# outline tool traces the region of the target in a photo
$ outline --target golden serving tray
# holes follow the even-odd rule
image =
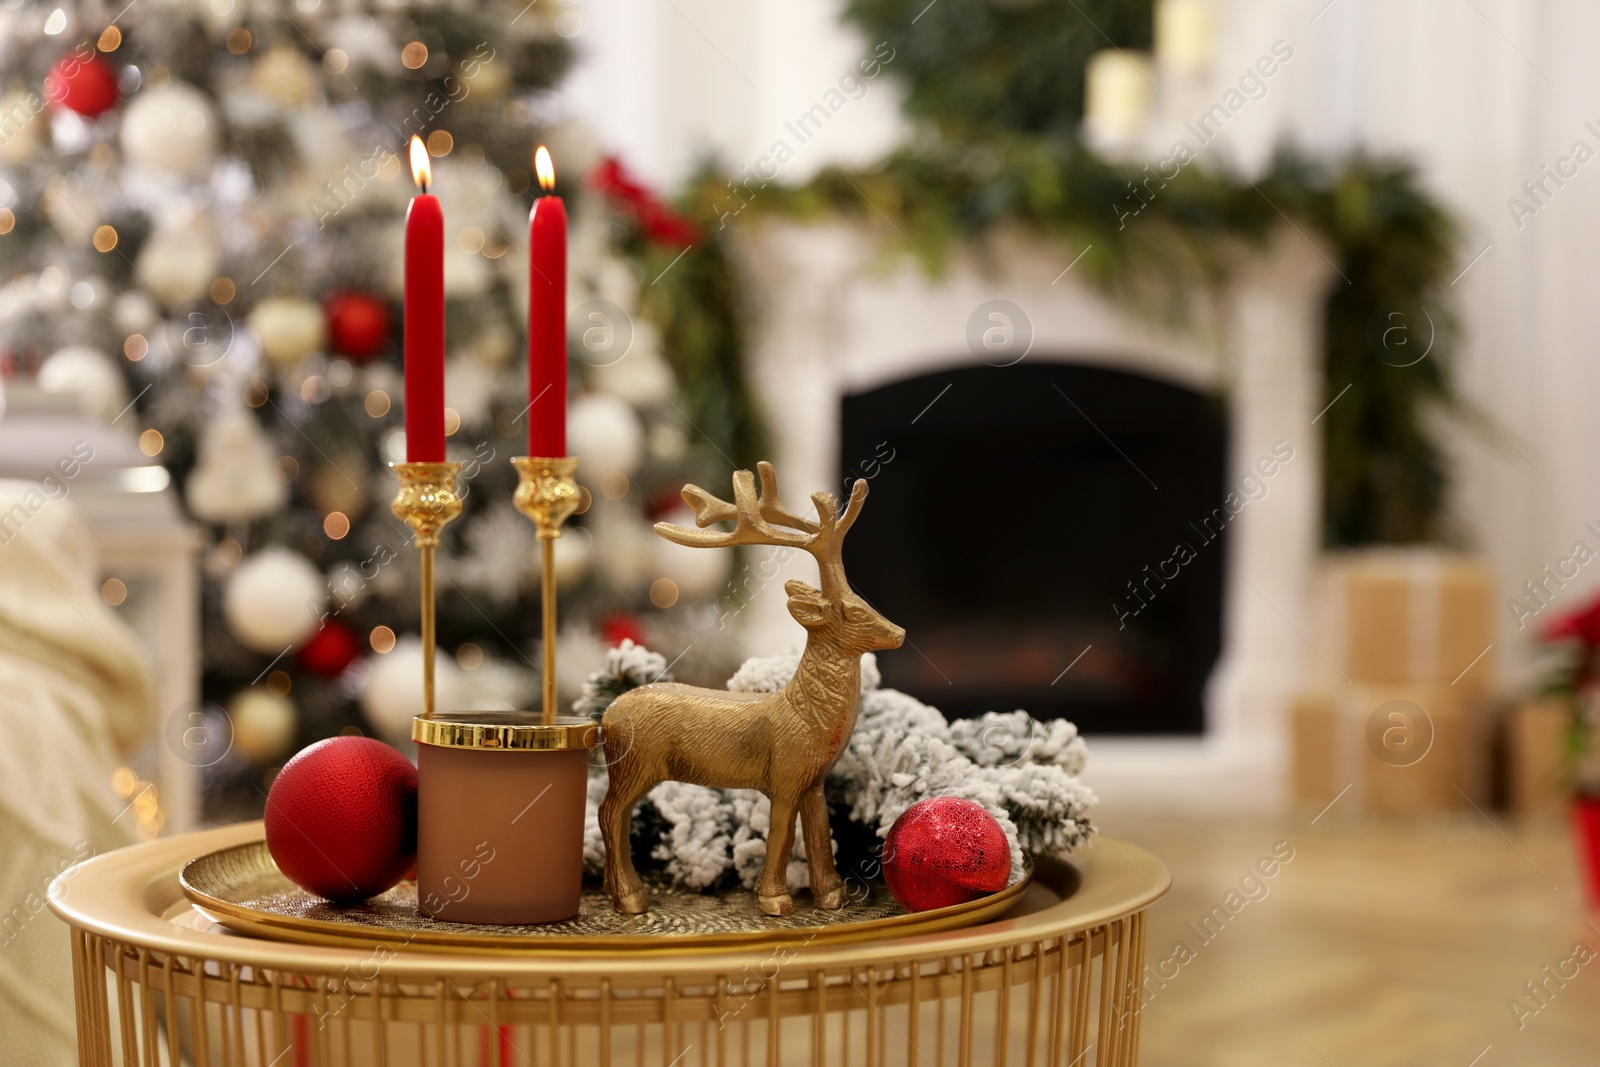
[[[261,839],[207,853],[184,864],[178,879],[184,894],[209,919],[236,932],[283,941],[341,946],[393,943],[424,951],[454,951],[563,953],[614,950],[679,952],[686,948],[728,948],[750,943],[843,942],[924,934],[986,922],[1009,910],[1032,880],[1031,868],[1018,882],[995,894],[959,905],[916,913],[904,911],[881,882],[866,883],[867,892],[836,912],[810,907],[808,890],[795,895],[795,913],[781,918],[761,914],[753,892],[738,888],[705,894],[646,879],[653,895],[650,911],[634,917],[616,913],[599,884],[585,883],[579,916],[559,923],[525,926],[463,924],[431,920],[416,913],[416,884],[411,879],[359,905],[336,905],[296,887],[279,870]]]

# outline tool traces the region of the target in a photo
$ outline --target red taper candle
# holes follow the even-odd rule
[[[528,455],[538,457],[561,457],[566,455],[567,347],[566,326],[567,216],[562,199],[552,195],[543,195],[534,201],[529,223],[529,303],[528,338],[529,366]],[[548,150],[542,144],[536,151],[535,167],[541,188],[548,194],[555,184],[554,167]]]
[[[405,226],[404,359],[405,405],[404,413],[407,460],[411,462],[441,462],[445,460],[444,399],[445,316],[444,311],[444,222],[438,198],[430,194],[431,174],[428,151],[420,138],[413,136],[409,149],[414,179],[421,192],[409,204]]]

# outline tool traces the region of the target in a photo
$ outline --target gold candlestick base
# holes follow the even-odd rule
[[[575,457],[542,457],[514,456],[511,461],[519,476],[519,484],[515,492],[514,505],[522,513],[536,523],[540,540],[550,540],[560,536],[562,525],[578,508],[580,496],[575,480],[575,471],[579,460]]]
[[[407,462],[391,464],[400,484],[390,510],[413,531],[413,540],[420,553],[421,571],[421,637],[423,653],[423,713],[429,717],[435,712],[435,689],[434,674],[436,639],[435,624],[434,549],[438,546],[442,529],[461,514],[463,504],[455,486],[462,464],[454,462]]]
[[[391,505],[391,511],[413,531],[415,545],[419,548],[437,547],[441,530],[461,514],[462,498],[456,493],[456,480],[463,465],[456,462],[406,462],[390,464],[401,485]]]
[[[553,725],[556,718],[556,670],[557,600],[555,584],[554,541],[560,536],[563,524],[578,508],[580,497],[574,476],[578,461],[576,457],[543,457],[521,456],[510,460],[520,476],[513,505],[535,523],[540,544],[543,648],[543,723]]]

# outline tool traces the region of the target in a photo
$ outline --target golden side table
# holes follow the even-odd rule
[[[86,861],[63,873],[51,887],[51,909],[71,926],[81,1063],[87,1067],[352,1067],[371,1064],[386,1067],[698,1067],[702,1065],[941,1065],[1017,1064],[1032,1067],[1132,1067],[1137,1064],[1146,912],[1171,884],[1162,861],[1133,845],[1101,837],[1071,865],[1042,867],[1016,905],[999,920],[943,933],[844,944],[787,944],[708,950],[537,952],[485,955],[419,953],[377,942],[367,949],[303,945],[230,933],[199,913],[179,889],[178,872],[192,857],[262,836],[258,822],[151,841]]]

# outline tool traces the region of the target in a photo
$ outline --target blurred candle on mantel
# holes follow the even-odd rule
[[[1154,80],[1148,54],[1121,49],[1105,49],[1091,55],[1086,66],[1084,127],[1089,143],[1094,146],[1119,147],[1130,144],[1144,131],[1151,117]]]
[[[1214,26],[1213,0],[1160,0],[1155,13],[1155,51],[1159,69],[1187,76],[1206,74],[1210,69],[1213,56]]]
[[[529,276],[528,345],[529,362],[528,455],[536,457],[564,457],[566,453],[567,355],[566,315],[567,215],[562,199],[549,194],[555,183],[554,167],[549,151],[541,144],[536,151],[535,168],[542,194],[533,204],[529,224]]]
[[[413,136],[410,145],[410,159],[414,180],[421,192],[410,203],[405,222],[404,357],[405,433],[406,455],[409,462],[443,462],[445,457],[444,376],[445,336],[444,295],[444,224],[439,199],[430,194],[431,169],[427,150],[420,137]]]

